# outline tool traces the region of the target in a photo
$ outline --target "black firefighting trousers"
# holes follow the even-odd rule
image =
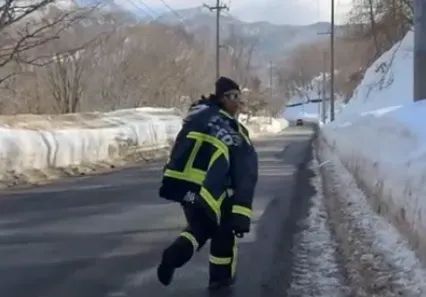
[[[229,222],[231,211],[230,199],[225,199],[222,205],[221,223],[219,226],[208,217],[203,210],[192,204],[184,204],[183,208],[187,222],[187,226],[178,237],[163,253],[162,263],[166,265],[170,265],[174,268],[179,268],[186,264],[191,259],[195,252],[200,250],[210,238],[211,240],[210,246],[209,269],[210,283],[228,280],[235,276],[237,255],[237,247],[234,233]]]

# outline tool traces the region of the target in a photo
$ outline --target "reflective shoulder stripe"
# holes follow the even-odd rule
[[[198,132],[190,132],[187,137],[193,139],[207,142],[211,144],[221,151],[225,156],[228,161],[229,161],[229,148],[221,141],[215,137],[210,135]]]
[[[238,131],[243,137],[247,143],[251,145],[251,141],[249,137],[245,133],[241,123],[234,117],[233,117],[225,111],[224,110],[220,110],[219,112],[229,118],[235,121],[237,121],[238,127]]]
[[[251,141],[247,135],[246,135],[244,131],[241,123],[238,123],[238,128],[239,132],[243,137],[248,144],[251,145]]]
[[[221,150],[217,150],[213,155],[210,160],[208,167],[209,169],[222,154],[223,156],[223,152]],[[227,158],[227,162],[229,163],[229,161]]]
[[[225,116],[231,119],[235,119],[236,118],[230,115],[230,114],[225,111],[221,109],[218,111]]]
[[[249,208],[237,205],[234,205],[232,208],[232,213],[242,215],[247,217],[250,218],[252,217],[252,210]]]
[[[185,231],[181,233],[180,236],[185,238],[189,240],[193,246],[195,252],[198,249],[199,245],[199,244],[195,237],[190,233],[186,231]]]

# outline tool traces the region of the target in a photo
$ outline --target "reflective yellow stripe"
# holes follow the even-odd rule
[[[251,142],[248,136],[245,134],[241,124],[239,122],[238,124],[238,128],[239,132],[243,137],[248,144],[251,145]]]
[[[199,246],[198,242],[194,236],[190,233],[186,231],[185,231],[181,233],[180,236],[185,238],[189,240],[193,246],[194,251],[196,251],[197,250]]]
[[[202,187],[200,191],[200,195],[209,206],[214,212],[216,216],[218,224],[220,221],[220,217],[221,215],[220,210],[221,200],[222,196],[217,202],[211,194],[206,188]]]
[[[235,117],[232,116],[225,111],[221,109],[222,110],[219,110],[220,113],[231,119],[234,119],[235,121]]]
[[[192,150],[190,155],[186,163],[184,170],[184,172],[188,172],[189,171],[193,168],[193,164],[196,157],[201,147],[203,142],[202,141],[197,139]]]
[[[191,139],[193,139],[207,142],[213,145],[214,146],[224,154],[225,158],[229,161],[229,150],[228,148],[222,141],[215,137],[210,135],[198,132],[190,132],[187,137]]]
[[[223,156],[223,152],[221,150],[217,150],[213,155],[209,163],[208,168],[210,168],[216,161],[222,154]]]
[[[192,169],[187,172],[181,172],[173,170],[167,169],[166,169],[164,173],[164,176],[168,177],[182,180],[194,183],[200,185],[202,184],[205,178],[205,173],[203,172],[198,172],[201,170],[195,171],[197,170]]]
[[[235,236],[234,241],[233,254],[231,268],[231,273],[232,277],[234,277],[236,273],[237,264],[238,256],[238,249],[236,237]]]
[[[248,144],[251,144],[251,142],[249,138],[244,132],[243,127],[242,129],[242,124],[234,117],[233,117],[226,112],[222,110],[220,110],[220,113],[231,119],[236,120],[238,124],[238,130],[239,132],[243,137]]]
[[[232,213],[242,215],[247,217],[250,218],[252,217],[252,210],[249,208],[237,205],[234,205],[232,208]]]
[[[216,147],[216,151],[211,158],[208,167],[209,169],[219,157],[223,154],[229,163],[229,149],[222,141],[210,135],[198,132],[190,132],[187,137],[196,141],[183,171],[182,172],[169,169],[164,170],[164,176],[194,183],[198,185],[202,185],[206,176],[206,172],[195,168],[193,168],[193,163],[204,141],[207,142]],[[225,191],[217,200],[213,197],[208,190],[202,187],[200,191],[200,195],[214,212],[218,223],[220,222],[221,212],[221,205],[226,196],[227,196]]]
[[[210,263],[218,265],[228,265],[232,263],[232,257],[220,258],[222,257],[217,257],[210,255],[209,260]]]

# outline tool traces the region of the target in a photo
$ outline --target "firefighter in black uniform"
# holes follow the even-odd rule
[[[258,177],[258,163],[257,154],[249,137],[248,131],[235,117],[241,103],[240,87],[230,78],[220,77],[216,83],[216,92],[208,98],[203,98],[191,106],[185,119],[182,128],[177,137],[164,171],[162,183],[159,193],[162,198],[181,203],[187,222],[187,226],[176,240],[164,250],[157,274],[161,284],[168,286],[171,282],[175,269],[181,267],[191,259],[195,251],[199,251],[210,238],[209,289],[213,290],[231,286],[235,280],[237,249],[235,237],[241,237],[250,231],[252,201]]]

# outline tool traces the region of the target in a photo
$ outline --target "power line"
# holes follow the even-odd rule
[[[166,8],[168,8],[173,14],[177,16],[182,23],[185,23],[185,21],[181,15],[175,10],[164,0],[160,0]]]
[[[138,0],[139,4],[140,3],[149,11],[157,18],[158,18],[158,14],[152,9],[142,0]]]
[[[152,19],[154,20],[155,18],[150,12],[144,9],[139,6],[132,0],[125,0],[129,3],[137,10],[140,11],[151,18]]]

